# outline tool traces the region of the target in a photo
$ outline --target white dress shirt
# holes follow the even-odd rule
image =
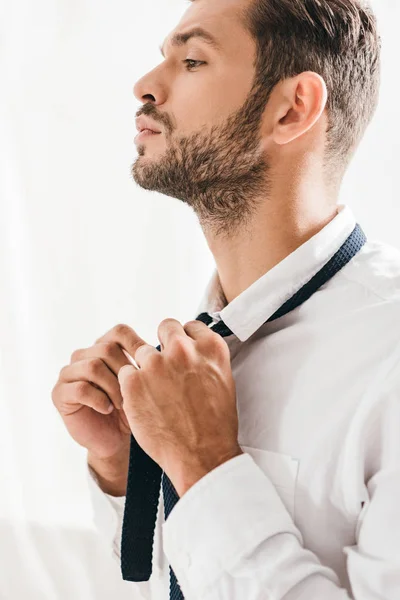
[[[239,422],[239,443],[245,453],[217,467],[188,490],[175,506],[166,522],[161,492],[156,526],[152,576],[148,582],[132,583],[132,599],[169,600],[169,563],[173,568],[186,600],[400,600],[400,250],[379,241],[368,241],[349,263],[300,307],[270,323],[263,323],[329,261],[352,231],[357,221],[348,205],[341,205],[332,221],[227,305],[215,270],[196,314],[207,310],[216,322],[222,319],[235,334],[224,338],[230,348],[232,370],[236,385]],[[100,491],[91,468],[87,470],[96,525],[118,563],[125,497],[115,498]]]

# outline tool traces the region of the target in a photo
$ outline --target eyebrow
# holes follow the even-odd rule
[[[214,36],[210,33],[201,27],[197,27],[185,33],[177,33],[172,37],[171,41],[171,45],[175,47],[180,47],[185,45],[190,39],[195,37],[201,39],[216,50],[221,50],[221,46]],[[163,44],[159,48],[162,55],[165,59],[164,46]]]

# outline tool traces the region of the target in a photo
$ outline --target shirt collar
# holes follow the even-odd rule
[[[356,221],[353,213],[348,205],[338,205],[338,214],[321,230],[261,277],[228,304],[220,283],[217,269],[215,269],[208,284],[198,309],[198,313],[206,312],[214,319],[214,324],[222,319],[240,341],[244,342],[254,333],[290,298],[324,266],[343,244],[356,225]]]

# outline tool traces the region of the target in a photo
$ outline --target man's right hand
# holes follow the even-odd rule
[[[128,325],[117,325],[103,336],[91,347],[74,351],[72,355],[70,364],[61,369],[58,380],[52,391],[52,399],[66,426],[69,433],[78,444],[88,449],[89,463],[99,475],[108,480],[114,479],[120,487],[122,480],[126,482],[129,458],[131,430],[122,406],[123,401],[118,380],[118,372],[123,366],[132,364],[123,351],[133,357],[139,346],[145,343]],[[107,411],[113,405],[112,412]],[[104,466],[104,473],[99,472]]]

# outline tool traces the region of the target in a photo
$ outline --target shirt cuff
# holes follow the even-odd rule
[[[190,596],[197,593],[200,598],[214,582],[237,561],[263,541],[279,533],[292,533],[303,544],[302,536],[291,517],[269,478],[248,453],[244,453],[229,460],[211,471],[190,488],[177,502],[163,526],[164,551],[185,595]]]

